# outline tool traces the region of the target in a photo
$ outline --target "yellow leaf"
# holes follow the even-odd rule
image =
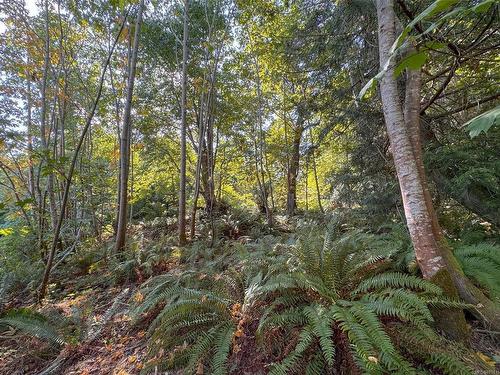
[[[144,297],[142,293],[138,292],[134,295],[134,301],[137,303],[141,303],[144,299]]]
[[[495,367],[496,363],[493,359],[481,352],[476,352],[476,353],[481,360],[482,360],[488,365],[492,367]]]
[[[377,358],[373,356],[368,356],[368,360],[373,363],[378,363],[378,358]]]

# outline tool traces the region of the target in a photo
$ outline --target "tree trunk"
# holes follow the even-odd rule
[[[186,242],[186,131],[187,125],[186,112],[187,90],[187,71],[188,49],[188,18],[189,0],[185,0],[184,5],[183,44],[182,78],[181,118],[181,137],[180,174],[179,197],[178,237],[180,245],[184,245]]]
[[[38,299],[41,301],[45,296],[56,251],[61,229],[68,200],[71,183],[79,153],[84,141],[86,135],[94,116],[101,97],[106,69],[111,59],[112,54],[124,27],[128,13],[128,10],[125,15],[119,31],[116,37],[103,68],[100,79],[97,93],[88,117],[87,118],[85,124],[73,155],[67,175],[67,178],[64,190],[63,199],[61,203],[61,208],[56,226],[54,232],[54,236],[49,254],[40,288]]]
[[[318,206],[321,212],[324,213],[324,209],[322,205],[321,198],[321,193],[319,185],[316,162],[315,151],[313,147],[311,158],[312,156],[312,165],[314,176],[317,195]],[[314,147],[314,142],[312,130],[310,127],[310,135],[311,143]]]
[[[31,78],[31,72],[27,70],[26,74],[27,78],[27,94],[26,98],[27,106],[27,138],[28,160],[28,180],[29,192],[37,207],[41,203],[37,201],[35,182],[35,175],[33,165],[33,154],[32,113],[32,101]],[[30,63],[29,56],[28,59],[28,67]]]
[[[304,119],[302,118],[302,114],[299,113],[299,117],[297,125],[293,128],[292,151],[289,167],[287,173],[287,216],[293,216],[296,210],[297,206],[296,200],[297,178],[299,170],[300,156],[300,146],[302,135],[304,129],[303,125]]]
[[[127,97],[125,102],[120,149],[120,199],[117,230],[115,248],[116,252],[120,251],[125,247],[127,220],[128,194],[128,180],[130,164],[130,147],[131,125],[131,116],[132,98],[135,79],[137,56],[139,44],[139,35],[141,26],[144,4],[144,0],[141,0],[136,20],[134,38],[129,70],[128,74],[127,93]]]
[[[264,115],[263,110],[264,105],[263,100],[260,77],[260,66],[257,54],[253,55],[255,68],[256,85],[258,104],[257,112],[258,134],[254,135],[255,163],[256,173],[263,206],[265,211],[267,224],[269,227],[273,227],[273,214],[274,202],[272,186],[272,181],[267,158],[265,134],[263,128]],[[268,193],[268,187],[266,183],[266,169],[269,183],[269,194]],[[271,196],[272,207],[269,206],[269,195]]]
[[[50,25],[48,0],[45,0],[44,4],[45,28],[44,55],[44,61],[42,77],[41,98],[40,127],[40,137],[43,155],[42,162],[48,162],[50,150],[49,151],[47,128],[46,124],[47,112],[47,86],[50,63],[50,40],[49,27]],[[55,228],[57,219],[55,197],[53,188],[54,182],[53,173],[51,170],[48,175],[47,185],[47,189],[49,197],[49,208],[51,219],[52,228]]]
[[[392,62],[388,68],[380,83],[380,89],[386,126],[400,187],[407,224],[415,251],[417,261],[424,277],[440,286],[448,296],[453,298],[457,296],[457,292],[448,269],[446,260],[440,248],[439,240],[435,235],[435,229],[433,225],[433,218],[428,208],[429,203],[426,199],[424,188],[413,146],[411,142],[412,138],[407,132],[403,110],[401,106],[396,79],[394,77],[394,66]],[[395,39],[395,17],[392,0],[378,0],[377,5],[380,67],[384,67],[390,55],[390,51]],[[437,322],[449,337],[460,340],[467,339],[467,327],[463,313],[458,310],[446,311],[446,318],[442,313],[435,317]],[[419,87],[413,86],[407,89],[415,91],[408,94],[413,96]],[[406,113],[410,113],[412,109],[408,108]],[[407,119],[410,120],[411,116],[407,114]]]

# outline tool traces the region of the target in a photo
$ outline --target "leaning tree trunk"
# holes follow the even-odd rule
[[[431,218],[433,233],[441,252],[447,263],[448,270],[460,297],[466,302],[475,306],[472,310],[473,315],[486,326],[498,331],[500,330],[500,312],[493,302],[486,297],[483,292],[472,283],[464,274],[459,264],[453,255],[451,247],[448,245],[438,221],[437,215],[433,205],[423,161],[422,147],[420,131],[420,118],[421,108],[420,103],[421,97],[420,93],[421,89],[421,71],[409,70],[407,74],[404,114],[405,125],[408,130],[410,140],[412,144],[414,155],[423,189],[427,209]],[[415,51],[410,49],[410,53]]]
[[[131,124],[131,115],[132,99],[135,77],[139,39],[139,35],[142,19],[142,14],[144,6],[144,0],[141,0],[139,7],[135,28],[133,46],[129,69],[127,89],[127,96],[125,104],[122,131],[122,135],[120,145],[120,199],[117,230],[115,247],[115,251],[119,251],[123,249],[125,245],[127,220],[128,192],[128,180],[130,164],[130,146]]]
[[[407,224],[414,248],[417,261],[425,279],[431,280],[441,287],[448,296],[453,298],[457,296],[457,292],[447,265],[447,261],[443,255],[433,227],[433,218],[429,210],[422,181],[410,136],[405,125],[405,120],[399,96],[397,84],[394,74],[394,66],[392,62],[388,68],[380,83],[380,89],[386,126],[400,187]],[[380,66],[383,68],[389,58],[391,48],[395,40],[395,17],[392,0],[378,0],[377,5]],[[446,316],[437,313],[436,319],[441,328],[446,332],[449,337],[462,340],[467,337],[467,327],[463,313],[458,309],[446,311]]]

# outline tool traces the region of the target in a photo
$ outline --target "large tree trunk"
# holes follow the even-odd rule
[[[131,125],[131,113],[133,89],[134,87],[138,48],[139,46],[139,36],[142,19],[142,14],[144,6],[144,0],[141,0],[136,20],[134,38],[129,70],[127,88],[127,96],[124,109],[121,143],[120,144],[120,199],[117,230],[115,247],[115,251],[119,251],[123,249],[125,245],[127,221],[128,193],[128,180],[130,164],[130,147]]]
[[[186,131],[187,125],[186,112],[187,90],[187,70],[188,48],[188,14],[189,0],[185,0],[184,6],[183,37],[183,50],[182,73],[182,87],[181,110],[181,137],[180,174],[179,197],[178,236],[180,245],[186,244]]]
[[[452,298],[458,295],[447,266],[447,261],[443,255],[433,225],[433,216],[429,210],[429,203],[427,199],[411,137],[405,125],[405,118],[399,97],[397,83],[394,77],[394,64],[390,64],[380,83],[380,89],[386,126],[400,187],[407,224],[414,248],[417,261],[424,277],[442,287],[445,293]],[[383,68],[388,60],[391,48],[395,40],[395,17],[392,0],[378,0],[377,5],[380,66]],[[451,337],[455,339],[465,339],[467,335],[467,327],[463,313],[458,310],[448,310],[446,318],[441,314],[437,314],[436,319],[441,328]],[[410,121],[412,109],[407,107],[407,120]],[[409,95],[416,95],[409,86]],[[414,91],[419,91],[415,85]],[[411,106],[409,101],[406,105]]]

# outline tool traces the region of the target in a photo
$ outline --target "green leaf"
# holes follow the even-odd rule
[[[419,22],[432,16],[440,12],[453,6],[460,1],[457,0],[437,0],[428,7],[415,18],[415,19],[407,26],[411,28]]]
[[[396,40],[393,45],[391,49],[391,53],[395,52],[395,50],[401,46],[405,40],[411,30],[417,23],[430,17],[438,13],[455,5],[459,0],[437,0],[428,7],[422,12],[405,27],[402,32]]]
[[[16,203],[15,201],[15,205],[22,208],[29,204],[34,202],[35,201],[31,198],[27,198],[27,199],[17,201]]]
[[[418,70],[423,66],[429,57],[426,51],[421,51],[410,55],[403,59],[394,70],[394,77],[398,77],[405,69]]]
[[[500,106],[499,106],[478,116],[470,120],[463,125],[467,127],[467,129],[471,138],[478,136],[483,130],[485,133],[494,125],[498,125],[499,121],[500,113]]]
[[[370,79],[361,90],[358,96],[359,99],[364,99],[368,92],[374,89],[379,81],[381,80],[386,71],[387,70],[382,70],[375,76]]]
[[[472,7],[472,10],[477,13],[483,13],[487,12],[490,8],[495,2],[496,1],[498,2],[498,0],[485,0],[478,4]]]

